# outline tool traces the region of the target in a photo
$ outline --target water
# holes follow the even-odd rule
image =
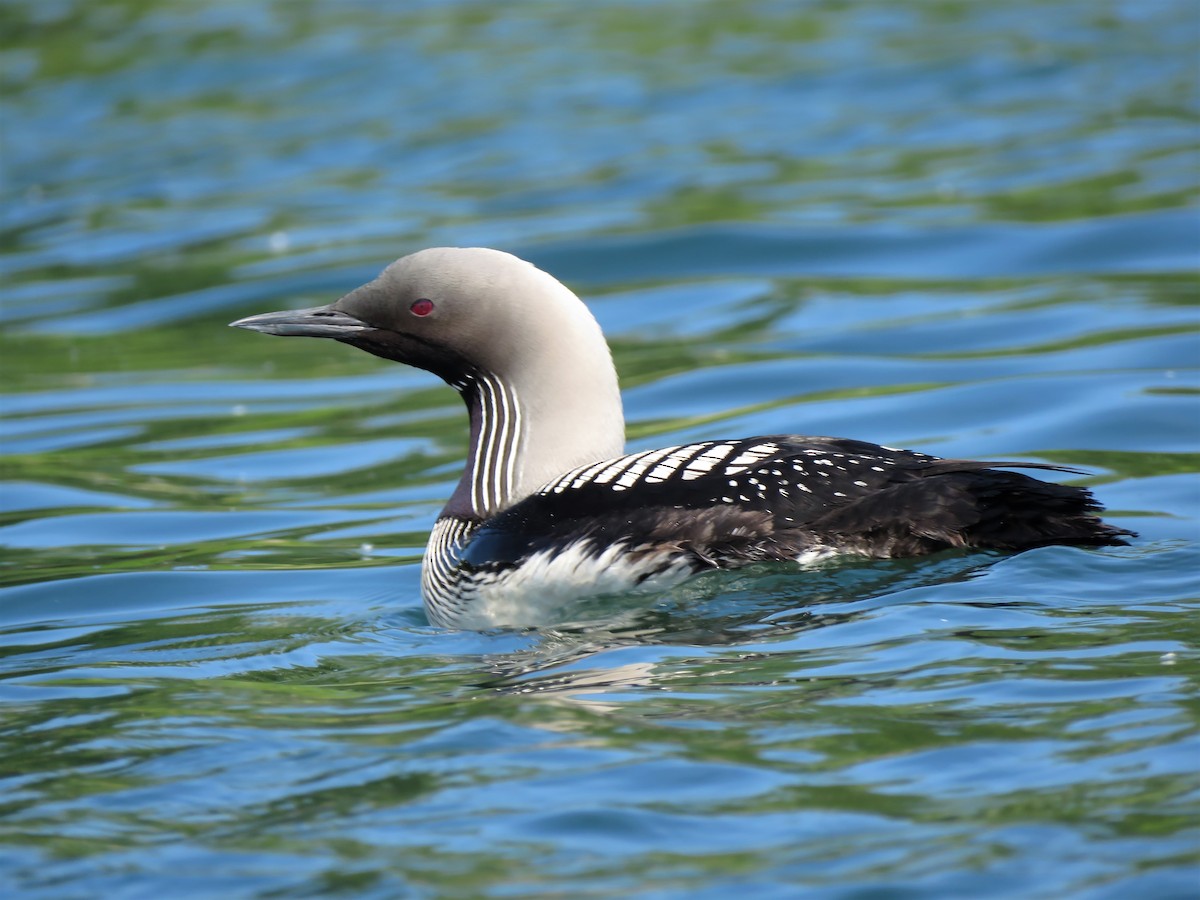
[[[0,9],[5,102],[0,252],[4,415],[0,537],[0,889],[27,897],[505,896],[640,897],[1195,897],[1200,876],[1197,674],[1200,483],[1197,473],[1198,15],[1189,0],[978,4],[947,2],[438,3],[19,0]],[[585,295],[611,338],[624,383],[632,448],[729,435],[798,431],[852,436],[944,454],[1045,460],[1081,467],[1114,521],[1143,535],[1131,548],[964,555],[830,567],[816,576],[776,569],[711,577],[595,626],[522,633],[451,633],[428,626],[417,593],[419,551],[466,450],[462,410],[434,379],[332,344],[264,339],[224,327],[238,315],[328,302],[406,251],[442,243],[493,245],[531,258]]]

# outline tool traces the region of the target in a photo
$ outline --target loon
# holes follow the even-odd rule
[[[428,370],[459,391],[469,413],[470,452],[462,476],[432,529],[422,564],[421,591],[431,623],[457,629],[541,624],[540,616],[578,597],[668,587],[702,571],[766,561],[815,561],[838,553],[880,558],[921,555],[956,547],[1018,551],[1047,545],[1114,546],[1135,534],[1099,520],[1100,506],[1088,491],[1005,470],[1015,467],[1082,473],[1051,464],[954,460],[844,438],[782,435],[703,441],[625,455],[622,403],[611,353],[598,324],[580,298],[550,275],[513,255],[486,248],[431,248],[400,258],[376,278],[327,306],[252,315],[230,325],[274,335],[332,338],[386,359]]]

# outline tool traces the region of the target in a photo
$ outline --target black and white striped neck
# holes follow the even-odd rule
[[[442,514],[470,521],[481,521],[507,508],[515,502],[520,481],[519,463],[525,444],[525,430],[520,402],[516,390],[496,374],[474,371],[454,383],[468,409],[470,442],[466,467]]]

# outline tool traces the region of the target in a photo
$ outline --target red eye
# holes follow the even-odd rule
[[[434,309],[434,304],[431,300],[422,298],[414,301],[410,307],[410,311],[415,315],[421,317],[428,316]]]

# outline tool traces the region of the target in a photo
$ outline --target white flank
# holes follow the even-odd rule
[[[805,550],[796,557],[796,562],[802,566],[812,565],[839,554],[835,548],[819,546]]]
[[[692,572],[690,564],[683,556],[663,570],[639,582],[642,577],[662,565],[662,557],[657,554],[634,562],[624,544],[610,546],[597,555],[586,552],[577,544],[555,551],[546,551],[534,555],[517,568],[501,572],[495,580],[472,582],[467,588],[470,598],[461,605],[462,613],[454,615],[452,625],[461,628],[526,627],[551,624],[573,605],[595,595],[659,592],[686,579]]]

